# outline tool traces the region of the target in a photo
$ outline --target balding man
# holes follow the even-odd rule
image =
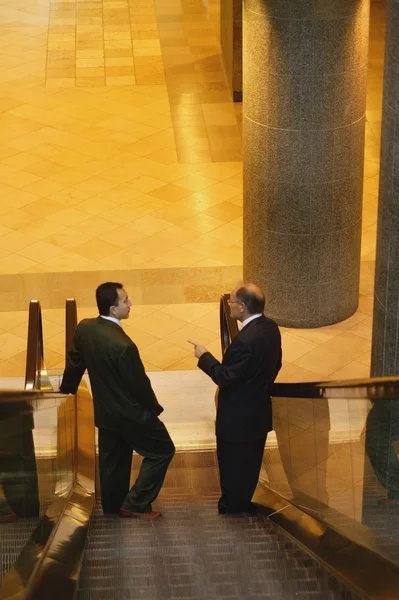
[[[216,422],[217,451],[222,495],[218,504],[219,514],[249,512],[253,510],[251,501],[258,481],[267,434],[272,428],[272,410],[269,388],[274,381],[281,367],[281,338],[278,326],[274,321],[264,316],[265,297],[260,288],[253,284],[245,284],[234,289],[230,295],[229,304],[231,316],[242,323],[240,332],[230,345],[225,354],[221,363],[200,344],[193,342],[199,367],[219,386],[218,404]]]

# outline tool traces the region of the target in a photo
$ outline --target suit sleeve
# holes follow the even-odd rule
[[[148,409],[152,411],[157,415],[163,412],[163,408],[158,402],[155,394],[153,390],[149,379],[145,372],[144,366],[141,359],[137,348],[135,344],[130,344],[123,352],[120,359],[120,370],[130,390],[132,395],[138,402]]]
[[[74,394],[76,393],[86,368],[84,359],[80,349],[79,336],[79,332],[77,328],[72,346],[67,355],[67,364],[64,372],[60,390],[63,393],[69,393]]]
[[[198,367],[202,370],[221,388],[238,384],[247,377],[251,363],[251,355],[249,349],[243,344],[238,341],[229,347],[228,354],[222,364],[209,352],[204,353],[200,358],[198,362]]]
[[[282,352],[281,347],[279,353],[279,354],[276,367],[276,371],[275,378],[276,378],[282,366]]]

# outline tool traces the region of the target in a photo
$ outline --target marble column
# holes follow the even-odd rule
[[[375,277],[371,376],[399,375],[399,0],[387,0],[384,81],[381,147],[379,202]]]
[[[243,34],[244,120],[244,278],[259,283],[266,293],[266,313],[282,325],[292,327],[317,327],[341,321],[355,312],[358,305],[366,90],[369,14],[369,0],[244,0]]]

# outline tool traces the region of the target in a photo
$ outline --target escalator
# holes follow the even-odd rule
[[[170,467],[156,506],[165,516],[153,523],[102,515],[98,493],[95,501],[95,450],[92,400],[83,383],[76,397],[57,395],[60,374],[44,371],[39,325],[36,329],[35,358],[30,357],[30,391],[13,399],[27,402],[35,420],[34,438],[41,512],[34,522],[23,516],[13,523],[0,524],[2,533],[8,527],[10,541],[15,527],[30,526],[13,555],[9,543],[1,598],[105,600],[248,599],[353,600],[357,598],[399,599],[399,511],[394,497],[398,481],[399,377],[360,381],[273,385],[274,433],[268,437],[259,484],[253,499],[260,509],[255,514],[218,516],[216,506],[219,490],[215,452],[212,448],[177,453]],[[223,352],[238,332],[237,323],[229,318],[226,295],[220,303],[221,336]],[[76,305],[67,302],[66,348],[70,345],[76,320]],[[133,477],[137,474],[140,458],[135,457]],[[40,417],[41,411],[47,411],[46,419]]]
[[[39,302],[31,301],[29,309],[26,374],[22,390],[5,390],[0,392],[0,519],[1,567],[0,598],[72,598],[76,585],[76,579],[94,501],[94,422],[92,401],[88,390],[82,385],[77,398],[58,393],[60,373],[47,372],[44,365],[41,310]],[[76,327],[76,306],[74,301],[67,301],[66,320],[67,341]]]

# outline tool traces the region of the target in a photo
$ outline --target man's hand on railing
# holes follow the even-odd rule
[[[208,350],[203,346],[191,340],[188,340],[188,343],[192,344],[194,347],[194,351],[195,357],[199,359],[204,353],[208,352]]]

